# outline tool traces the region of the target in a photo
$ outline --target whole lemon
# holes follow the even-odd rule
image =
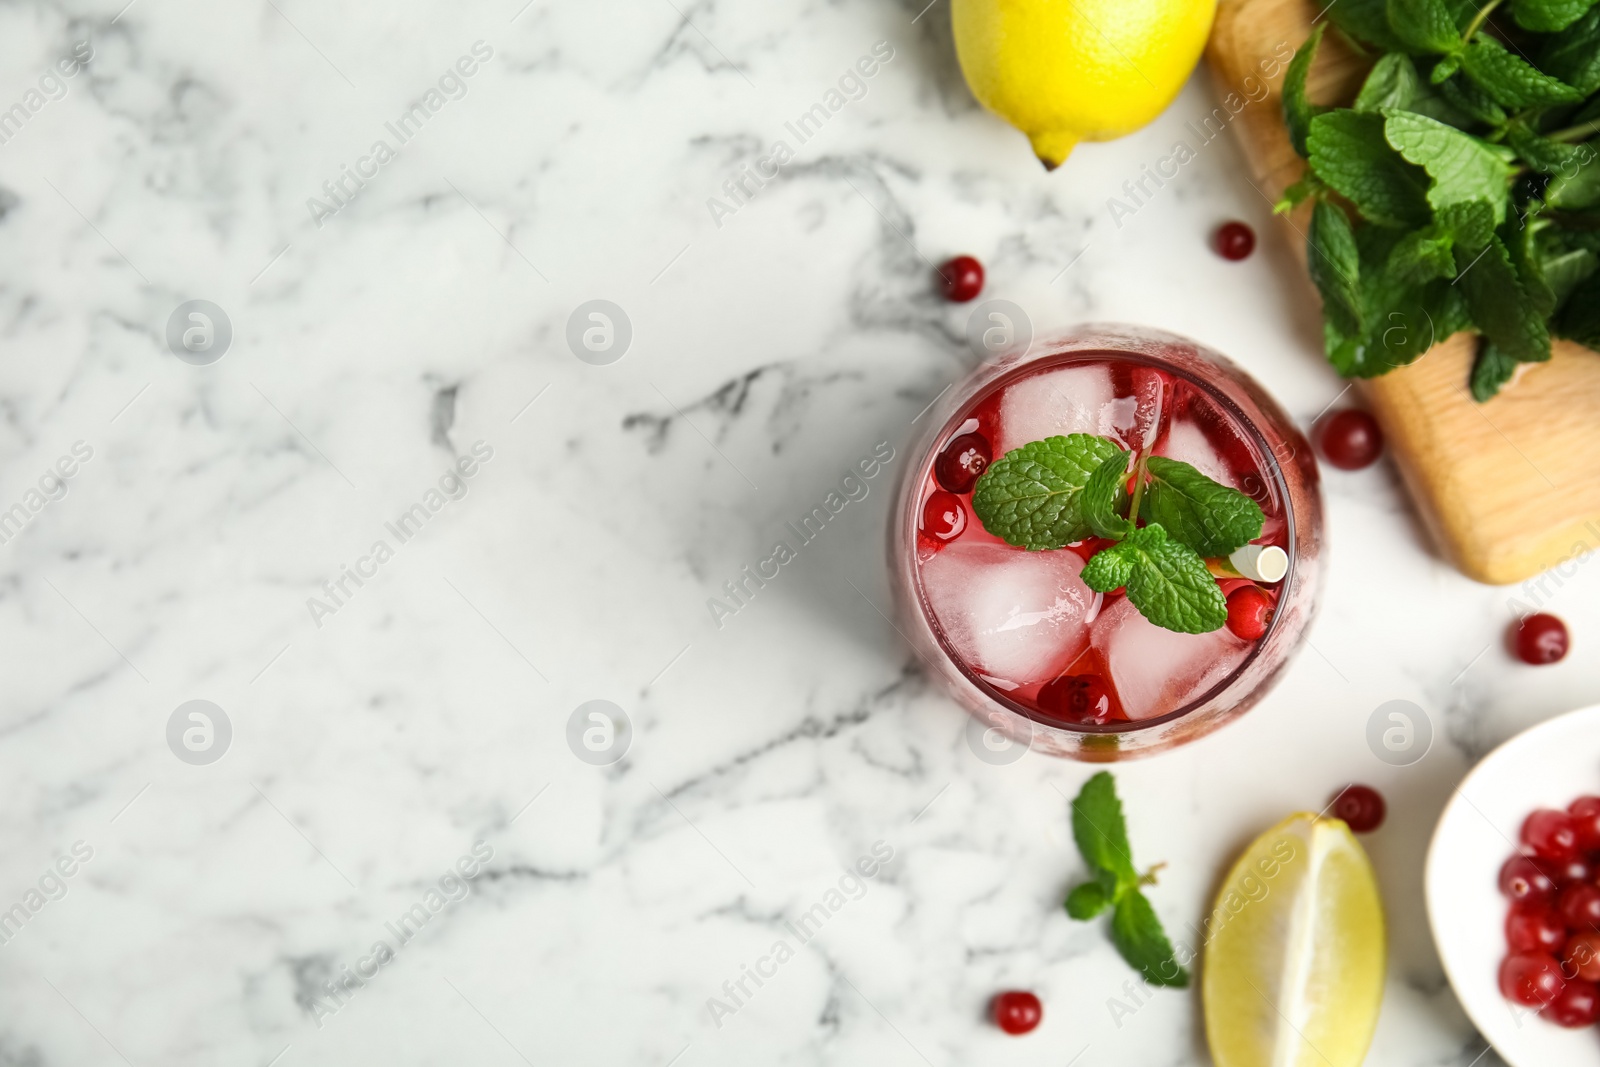
[[[1213,20],[1216,0],[952,0],[952,22],[959,61],[969,86],[980,102],[1029,136],[1035,153],[1049,170],[1059,165],[1080,140],[1109,141],[1147,124],[1172,102],[1198,61]]]

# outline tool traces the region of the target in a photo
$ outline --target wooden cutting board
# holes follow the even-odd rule
[[[1600,356],[1572,343],[1557,342],[1551,362],[1524,366],[1497,397],[1481,405],[1472,400],[1467,385],[1474,352],[1474,337],[1463,334],[1437,344],[1417,362],[1356,386],[1386,432],[1390,450],[1423,519],[1445,555],[1469,577],[1495,584],[1518,582],[1600,545]],[[1207,58],[1219,82],[1224,115],[1248,100],[1229,123],[1241,141],[1255,185],[1274,202],[1304,168],[1290,144],[1282,118],[1280,95],[1285,64],[1271,62],[1302,47],[1323,4],[1296,0],[1220,0]],[[1307,81],[1313,102],[1344,105],[1355,96],[1368,66],[1329,32]],[[1309,203],[1287,219],[1282,232],[1304,260]],[[1320,300],[1307,276],[1303,296],[1320,315]]]

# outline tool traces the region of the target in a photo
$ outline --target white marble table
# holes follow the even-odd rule
[[[1064,805],[1091,769],[1035,756],[989,767],[963,744],[964,715],[930,686],[883,617],[886,477],[719,629],[706,604],[880,440],[903,450],[917,412],[970,365],[963,311],[931,296],[927,261],[970,251],[1042,330],[1085,319],[1132,320],[1189,334],[1235,356],[1307,422],[1343,388],[1321,361],[1299,269],[1275,240],[1238,266],[1208,251],[1208,232],[1227,217],[1272,224],[1227,138],[1211,143],[1131,216],[1113,218],[1107,203],[1214,106],[1203,76],[1154,127],[1044,174],[1018,135],[977,108],[959,79],[944,4],[738,5],[724,2],[348,4],[119,1],[0,7],[1,109],[17,104],[0,149],[1,511],[19,505],[0,551],[0,632],[5,639],[0,876],[0,1062],[22,1064],[1058,1064],[1207,1063],[1194,994],[1160,993],[1129,1017],[1108,1003],[1130,976],[1100,929],[1067,921],[1058,903],[1081,871]],[[1219,871],[1245,839],[1353,779],[1389,797],[1390,823],[1370,840],[1393,926],[1389,992],[1370,1064],[1469,1064],[1483,1049],[1442,979],[1420,902],[1422,855],[1435,817],[1469,763],[1519,728],[1600,697],[1600,567],[1578,566],[1546,598],[1573,625],[1579,652],[1555,669],[1516,666],[1500,647],[1514,591],[1475,585],[1432,558],[1388,466],[1327,478],[1331,577],[1311,640],[1274,695],[1238,724],[1184,750],[1117,769],[1142,862],[1169,862],[1154,901],[1174,931],[1200,919]],[[1438,735],[1424,760],[1395,769],[1368,751],[1366,720],[1392,698],[1424,706]],[[587,700],[613,701],[633,724],[625,759],[593,767],[568,748],[568,719]],[[592,366],[568,350],[568,316],[595,298],[624,308],[633,336],[621,361]],[[213,301],[232,327],[221,359],[191,366],[168,350],[168,319],[188,300]],[[221,707],[232,730],[222,759],[195,765],[167,744],[174,709],[195,699]],[[1047,1021],[1032,1037],[1010,1040],[979,1020],[990,993],[1017,985],[1041,992]],[[878,844],[890,857],[803,947],[786,930]],[[872,75],[801,143],[788,129],[880,43]],[[797,948],[726,1018],[708,1005],[785,937]],[[735,201],[723,190],[749,166],[778,175]]]

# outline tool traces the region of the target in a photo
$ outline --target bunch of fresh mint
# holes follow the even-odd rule
[[[1203,557],[1225,557],[1261,535],[1265,515],[1249,496],[1214,481],[1188,463],[1142,453],[1134,466],[1131,495],[1128,488],[1130,453],[1109,438],[1077,433],[1024,444],[990,465],[974,486],[971,506],[986,530],[1010,544],[1032,550],[1060,549],[1096,536],[1115,542],[1096,553],[1084,567],[1080,577],[1093,590],[1104,593],[1125,586],[1128,599],[1151,623],[1176,632],[1205,633],[1221,628],[1227,621],[1227,605]]]
[[[1065,900],[1065,909],[1071,918],[1086,921],[1110,909],[1112,939],[1122,957],[1152,985],[1185,988],[1190,976],[1179,961],[1158,917],[1141,888],[1155,883],[1155,867],[1141,876],[1134,867],[1121,805],[1110,773],[1102,771],[1089,778],[1072,804],[1072,825],[1075,842],[1095,878],[1074,888]]]
[[[1305,177],[1286,192],[1278,210],[1315,200],[1307,247],[1310,271],[1323,297],[1326,354],[1341,375],[1371,377],[1415,360],[1435,342],[1470,328],[1481,336],[1469,386],[1477,401],[1493,397],[1521,363],[1549,360],[1553,335],[1600,350],[1600,129],[1600,6],[1593,0],[1341,0],[1326,9],[1327,17],[1354,48],[1376,60],[1353,103],[1347,109],[1316,106],[1306,96],[1306,77],[1326,27],[1320,24],[1290,65],[1282,95],[1293,147],[1310,163]]]

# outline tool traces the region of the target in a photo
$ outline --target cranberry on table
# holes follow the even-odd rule
[[[992,1002],[991,1011],[995,1024],[1006,1033],[1016,1035],[1026,1033],[1037,1027],[1042,1017],[1042,1006],[1037,995],[1027,991],[1007,991],[997,995]]]
[[[1342,470],[1357,470],[1371,465],[1381,455],[1384,442],[1382,431],[1374,417],[1369,413],[1356,409],[1343,409],[1332,413],[1319,420],[1313,429],[1313,436],[1319,452],[1328,463]]]
[[[1530,665],[1543,665],[1558,662],[1566,656],[1570,645],[1569,632],[1564,622],[1556,616],[1542,613],[1528,616],[1520,622],[1512,633],[1517,656]]]
[[[1382,795],[1370,787],[1362,785],[1349,785],[1337,794],[1331,805],[1332,814],[1346,823],[1354,833],[1366,833],[1377,829],[1382,823],[1386,814],[1386,805]]]
[[[947,542],[959,537],[966,525],[966,511],[957,495],[937,490],[930,494],[924,506],[921,527],[924,532],[938,541]]]
[[[992,459],[992,448],[986,438],[977,433],[969,433],[953,438],[935,460],[934,469],[935,479],[942,488],[952,493],[963,494],[970,491],[978,478],[984,473]]]
[[[1238,221],[1229,221],[1218,228],[1214,236],[1215,249],[1223,258],[1233,261],[1246,259],[1254,250],[1256,239],[1254,232],[1248,224]]]
[[[1575,857],[1577,849],[1576,823],[1568,813],[1551,809],[1539,809],[1529,815],[1522,826],[1521,839],[1539,858],[1563,862]]]
[[[1574,883],[1561,891],[1558,901],[1559,914],[1568,928],[1575,932],[1600,931],[1600,888],[1587,883]]]
[[[1564,975],[1575,976],[1586,981],[1600,981],[1600,932],[1591,932],[1574,933],[1567,941],[1562,954],[1563,971]]]
[[[1532,857],[1520,855],[1512,857],[1502,868],[1499,883],[1501,891],[1515,903],[1531,901],[1545,901],[1553,898],[1556,891],[1555,883],[1543,866]]]
[[[985,275],[982,265],[976,258],[969,255],[960,255],[948,260],[938,268],[939,283],[944,297],[953,302],[966,302],[975,298],[982,290]]]
[[[1505,933],[1508,946],[1513,953],[1526,953],[1533,952],[1554,953],[1563,949],[1568,941],[1567,927],[1561,915],[1544,903],[1514,905],[1506,917]]]
[[[1082,725],[1091,724],[1100,725],[1110,721],[1114,714],[1108,687],[1101,677],[1094,675],[1066,675],[1058,678],[1042,687],[1037,698],[1038,705],[1048,713],[1068,722]]]
[[[1508,956],[1502,963],[1499,973],[1499,983],[1503,995],[1516,1003],[1532,1007],[1541,1007],[1556,999],[1567,984],[1555,957],[1547,953],[1519,953]]]
[[[1600,1019],[1600,989],[1592,982],[1579,979],[1573,980],[1569,979],[1562,990],[1549,1004],[1544,1013],[1545,1017],[1563,1027],[1574,1028],[1589,1026]]]
[[[1245,640],[1257,640],[1265,634],[1272,619],[1275,606],[1269,595],[1257,585],[1246,585],[1236,589],[1226,597],[1227,615],[1227,628],[1236,636]]]
[[[1572,816],[1577,836],[1578,847],[1585,851],[1600,851],[1600,797],[1592,796],[1583,796],[1572,802],[1568,808],[1568,814]]]

